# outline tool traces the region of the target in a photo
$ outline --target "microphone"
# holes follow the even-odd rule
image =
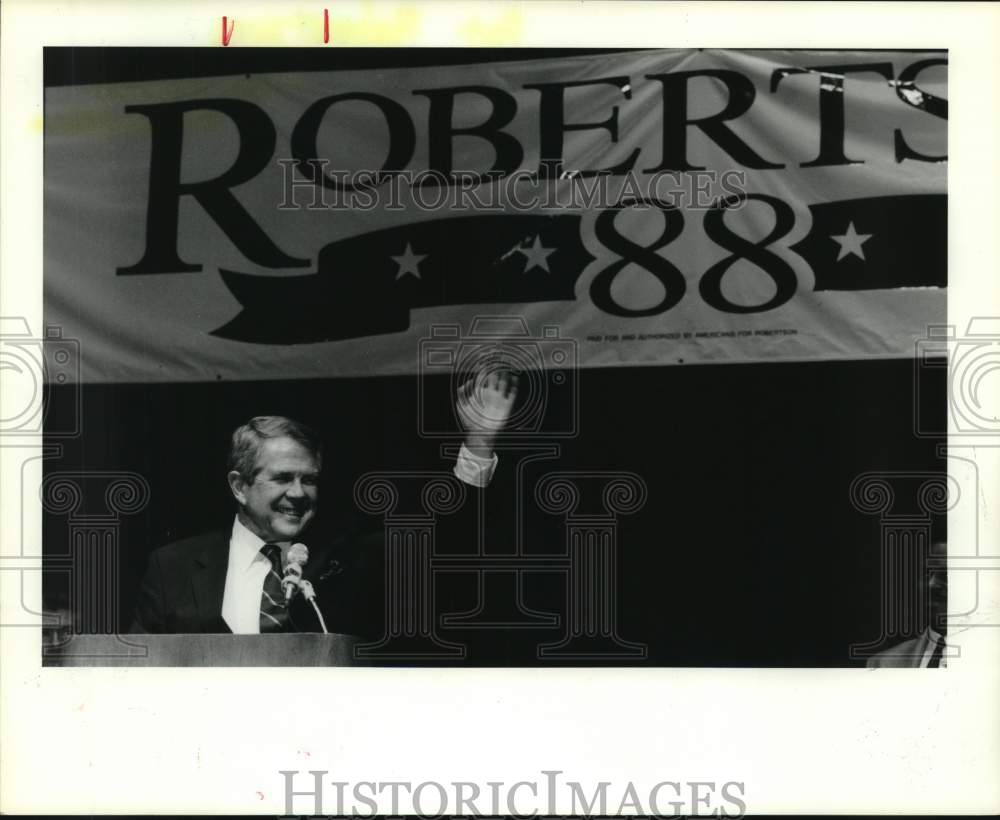
[[[308,549],[303,543],[293,543],[289,549],[285,559],[284,576],[282,582],[286,603],[291,600],[302,579],[302,566],[308,562]]]
[[[321,611],[316,601],[316,593],[310,581],[304,579],[300,581],[300,587],[303,595],[310,603],[314,609],[322,630],[323,634],[329,634]]]

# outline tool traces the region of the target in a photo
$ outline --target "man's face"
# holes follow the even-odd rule
[[[255,467],[256,475],[250,484],[236,472],[229,473],[230,485],[240,506],[240,517],[245,526],[266,542],[285,542],[295,540],[316,515],[318,490],[319,464],[311,452],[293,439],[285,436],[265,440],[260,450]]]

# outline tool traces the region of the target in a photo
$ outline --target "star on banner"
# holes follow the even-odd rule
[[[867,240],[871,238],[872,234],[858,234],[856,230],[851,220],[844,234],[830,237],[840,245],[840,250],[837,257],[838,262],[846,256],[852,254],[857,256],[864,261],[865,258],[862,246]]]
[[[398,264],[399,268],[395,278],[397,281],[405,275],[413,275],[416,279],[421,279],[418,267],[421,261],[428,257],[425,255],[419,255],[414,253],[409,242],[407,241],[404,254],[390,257]]]
[[[536,235],[533,243],[530,248],[516,247],[517,252],[524,254],[526,258],[524,273],[526,273],[535,267],[540,267],[546,272],[551,272],[548,264],[547,257],[554,252],[557,248],[545,248],[541,243],[540,237]]]

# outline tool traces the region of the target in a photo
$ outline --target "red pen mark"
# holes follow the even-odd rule
[[[228,46],[232,35],[235,24],[235,20],[227,26],[228,16],[222,16],[222,42],[223,46]]]
[[[324,9],[324,43],[329,43],[329,20],[328,9]]]

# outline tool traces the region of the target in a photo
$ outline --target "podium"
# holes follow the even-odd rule
[[[252,635],[211,634],[165,634],[73,635],[60,644],[42,646],[42,665],[52,667],[178,667],[197,666],[220,667],[306,667],[362,665],[354,660],[354,645],[360,641],[356,637],[339,634],[288,633]]]

